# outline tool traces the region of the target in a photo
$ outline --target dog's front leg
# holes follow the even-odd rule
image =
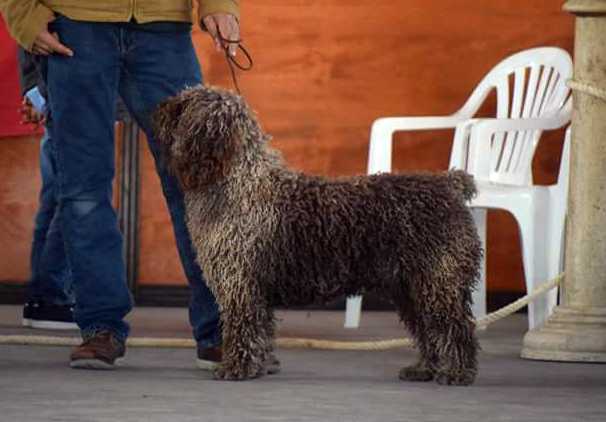
[[[266,319],[265,323],[269,341],[268,344],[267,357],[264,363],[266,370],[267,374],[275,374],[281,372],[281,364],[275,353],[274,346],[275,348],[275,326],[276,322],[275,320],[273,308],[269,307],[267,309]]]
[[[223,286],[228,288],[220,290],[217,298],[221,308],[223,343],[223,359],[221,365],[215,372],[215,378],[222,380],[244,380],[259,377],[266,373],[266,366],[269,356],[271,337],[267,324],[268,316],[264,298],[256,288],[254,279],[247,279],[242,277],[237,280],[224,281]]]

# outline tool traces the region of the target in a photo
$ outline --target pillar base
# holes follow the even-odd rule
[[[588,362],[606,362],[606,308],[602,307],[574,308],[559,306],[545,324],[528,332],[524,338],[521,357],[527,359],[557,361]]]

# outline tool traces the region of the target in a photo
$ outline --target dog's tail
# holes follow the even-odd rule
[[[457,192],[461,194],[464,200],[467,201],[471,200],[477,193],[476,186],[473,179],[473,176],[462,170],[451,170],[447,172],[447,176],[452,186]]]

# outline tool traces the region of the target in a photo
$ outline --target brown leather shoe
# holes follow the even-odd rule
[[[85,369],[114,369],[117,361],[125,356],[125,347],[124,342],[120,340],[109,330],[101,330],[86,338],[81,345],[73,349],[70,359],[71,359],[70,365],[72,368]]]
[[[222,351],[221,347],[217,347],[205,348],[198,346],[197,351],[197,355],[196,364],[197,368],[203,370],[214,371],[220,365],[222,358]]]

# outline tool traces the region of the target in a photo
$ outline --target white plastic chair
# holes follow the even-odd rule
[[[542,130],[560,128],[570,121],[571,107],[566,81],[572,76],[572,60],[567,52],[559,48],[543,47],[523,51],[506,58],[486,75],[460,110],[450,116],[430,117],[391,117],[378,119],[372,124],[368,166],[368,174],[391,172],[392,156],[392,134],[397,131],[424,130],[454,128],[455,132],[449,167],[463,169],[474,175],[480,193],[470,204],[474,209],[474,217],[482,243],[486,245],[486,208],[506,209],[513,214],[520,227],[527,290],[531,292],[535,283],[547,280],[551,274],[558,275],[561,265],[564,217],[566,208],[568,175],[568,140],[563,154],[558,184],[550,187],[539,187],[532,184],[532,158]],[[543,321],[555,304],[556,292],[552,291],[546,298],[529,306],[529,327],[534,327]],[[361,296],[347,298],[345,328],[355,328],[359,326],[361,311]],[[474,119],[473,117],[493,89],[497,92],[496,119]],[[474,293],[474,316],[480,317],[486,314],[485,262],[478,288]]]
[[[499,181],[506,172],[496,167],[490,168],[484,164],[490,160],[477,160],[477,157],[498,155],[491,149],[490,140],[505,133],[511,138],[504,142],[512,142],[514,134],[518,134],[518,138],[528,134],[527,143],[536,145],[542,129],[554,129],[569,123],[570,116],[568,103],[563,112],[549,121],[530,119],[519,121],[513,120],[497,122],[481,122],[472,129],[469,146],[471,150],[468,157],[473,158],[466,169],[475,176],[479,194],[470,202],[476,223],[483,224],[483,241],[485,245],[485,227],[486,209],[500,209],[511,212],[519,226],[527,292],[531,292],[541,283],[556,277],[563,269],[563,255],[568,192],[570,148],[570,127],[566,131],[557,184],[547,186],[533,185],[532,181],[524,182],[524,175],[520,174],[520,183],[505,183]],[[554,289],[530,304],[528,314],[529,329],[542,325],[551,313],[557,301],[557,290]],[[506,148],[501,148],[501,166],[506,167],[509,160],[512,164],[516,159],[515,152],[508,157]],[[520,166],[528,168],[529,174],[532,161],[532,152],[521,151],[531,156]],[[474,295],[474,301],[485,304],[485,289],[479,294]],[[534,150],[533,145],[527,148]]]

